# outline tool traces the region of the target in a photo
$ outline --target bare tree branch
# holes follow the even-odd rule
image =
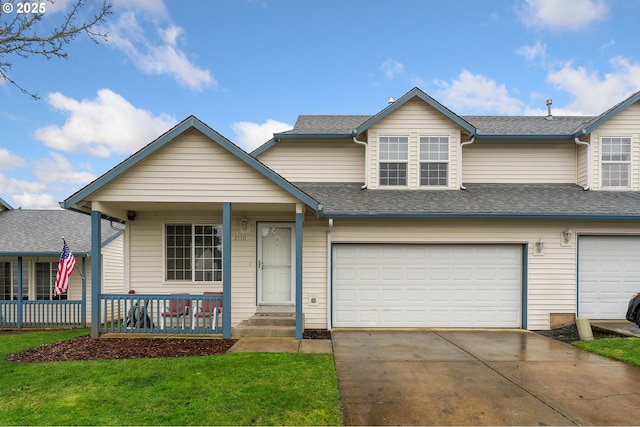
[[[46,7],[54,4],[55,0],[24,2],[9,1],[3,0],[0,15],[0,79],[6,81],[34,99],[40,99],[39,95],[29,91],[17,83],[9,74],[12,66],[11,55],[26,58],[33,56],[40,56],[48,59],[55,58],[66,59],[68,55],[64,48],[79,35],[83,33],[96,43],[107,40],[109,34],[101,31],[100,26],[111,13],[112,6],[108,0],[104,0],[96,13],[88,18],[82,17],[81,13],[91,0],[76,0],[69,12],[65,14],[59,26],[48,30],[43,24],[43,19],[47,14]]]

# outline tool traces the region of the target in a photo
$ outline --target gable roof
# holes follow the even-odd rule
[[[365,131],[379,121],[386,117],[391,113],[409,101],[415,98],[420,99],[435,109],[467,131],[472,134],[478,133],[474,126],[461,117],[457,115],[421,90],[419,88],[415,87],[398,99],[357,127],[353,131],[353,135],[357,135]]]
[[[430,218],[521,219],[580,219],[603,220],[640,220],[640,191],[586,191],[576,184],[466,184],[466,190],[452,190],[422,191],[399,189],[374,190],[361,188],[360,183],[295,183],[324,204],[323,218],[367,219]]]
[[[14,208],[11,205],[0,197],[0,206],[7,210],[11,210]]]
[[[268,179],[313,209],[318,211],[323,208],[318,202],[252,156],[192,115],[128,158],[86,186],[67,198],[61,205],[64,209],[71,209],[77,204],[105,186],[158,150],[182,134],[191,129],[196,129]]]
[[[632,105],[640,100],[640,90],[624,100],[610,108],[610,109],[598,116],[593,118],[587,122],[572,135],[575,137],[588,134],[608,121]]]
[[[14,209],[0,212],[0,256],[59,256],[62,249],[62,243],[61,238],[65,238],[74,256],[90,256],[91,248],[91,219],[88,215],[68,210],[33,210]],[[104,246],[123,232],[112,227],[109,221],[102,220],[101,229],[102,245]]]

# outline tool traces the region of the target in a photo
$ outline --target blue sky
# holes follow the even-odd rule
[[[546,99],[553,98],[553,115],[574,114],[597,115],[640,89],[640,55],[637,22],[640,12],[640,0],[348,0],[215,0],[113,0],[113,13],[105,24],[110,40],[97,44],[82,36],[67,46],[68,60],[0,57],[13,63],[10,76],[25,88],[42,96],[37,102],[5,82],[0,82],[0,197],[16,208],[51,208],[190,115],[194,115],[248,151],[267,141],[273,133],[290,129],[299,114],[375,114],[385,106],[389,97],[397,98],[417,86],[460,115],[521,115],[546,114]],[[55,7],[49,4],[41,25],[54,26],[72,0],[57,0]],[[0,14],[0,24],[13,16]],[[90,0],[87,13],[99,3]]]

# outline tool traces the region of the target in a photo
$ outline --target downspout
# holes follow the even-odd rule
[[[475,139],[474,135],[469,141],[463,142],[460,145],[460,150],[458,158],[458,178],[460,182],[460,187],[458,187],[462,190],[466,190],[466,187],[463,185],[462,180],[462,148],[464,145],[468,145],[472,144],[475,140]]]
[[[367,142],[356,140],[357,136],[355,135],[353,136],[353,140],[356,144],[363,145],[364,145],[365,149],[365,182],[361,189],[366,189],[368,185],[369,179],[369,160],[368,155],[369,153],[368,146]]]
[[[327,275],[327,295],[326,299],[327,303],[327,330],[332,330],[332,316],[331,318],[332,306],[331,302],[332,300],[332,259],[331,255],[332,249],[331,233],[333,228],[333,219],[330,218],[328,223],[327,238],[327,269],[326,267]]]
[[[574,140],[576,144],[586,146],[587,153],[587,157],[586,180],[587,182],[585,187],[582,188],[585,190],[590,190],[591,174],[591,154],[590,143],[586,142],[580,141],[578,137],[575,137]]]

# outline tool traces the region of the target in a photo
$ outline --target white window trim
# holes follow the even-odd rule
[[[218,281],[214,280],[210,281],[196,281],[195,279],[196,273],[195,264],[195,248],[194,239],[196,226],[205,226],[220,227],[222,230],[222,223],[213,221],[211,222],[204,222],[200,220],[195,221],[191,220],[187,220],[183,221],[171,221],[163,222],[162,229],[162,238],[163,242],[162,247],[162,263],[163,267],[162,274],[162,281],[163,285],[191,285],[214,284],[222,284],[222,279]],[[192,241],[190,251],[191,261],[191,280],[175,280],[167,279],[167,229],[166,227],[172,225],[190,225],[192,230]],[[222,263],[220,271],[222,278],[224,265]]]
[[[445,189],[449,188],[451,176],[451,165],[450,161],[451,153],[450,154],[451,146],[451,139],[450,135],[428,135],[424,134],[418,136],[418,186],[422,188],[439,189]],[[438,161],[422,159],[421,140],[423,138],[447,138],[447,160],[436,160]],[[442,185],[422,185],[422,170],[421,165],[424,163],[447,163],[447,171],[446,184]]]
[[[410,143],[410,135],[394,134],[379,134],[377,138],[377,164],[378,168],[377,187],[386,189],[391,188],[408,188],[410,180],[410,171],[409,162],[411,145]],[[407,146],[406,159],[402,160],[381,160],[380,142],[382,138],[406,138],[407,142]],[[394,185],[381,183],[381,164],[391,164],[389,163],[405,164],[406,182],[405,184]]]
[[[608,135],[604,136],[600,136],[600,152],[599,156],[600,170],[600,188],[608,190],[627,190],[631,188],[633,179],[633,138],[629,135]],[[602,160],[604,141],[606,139],[614,139],[612,138],[629,139],[630,148],[629,161],[606,161]],[[605,164],[626,164],[628,168],[628,184],[625,186],[612,186],[604,184],[603,165]]]

